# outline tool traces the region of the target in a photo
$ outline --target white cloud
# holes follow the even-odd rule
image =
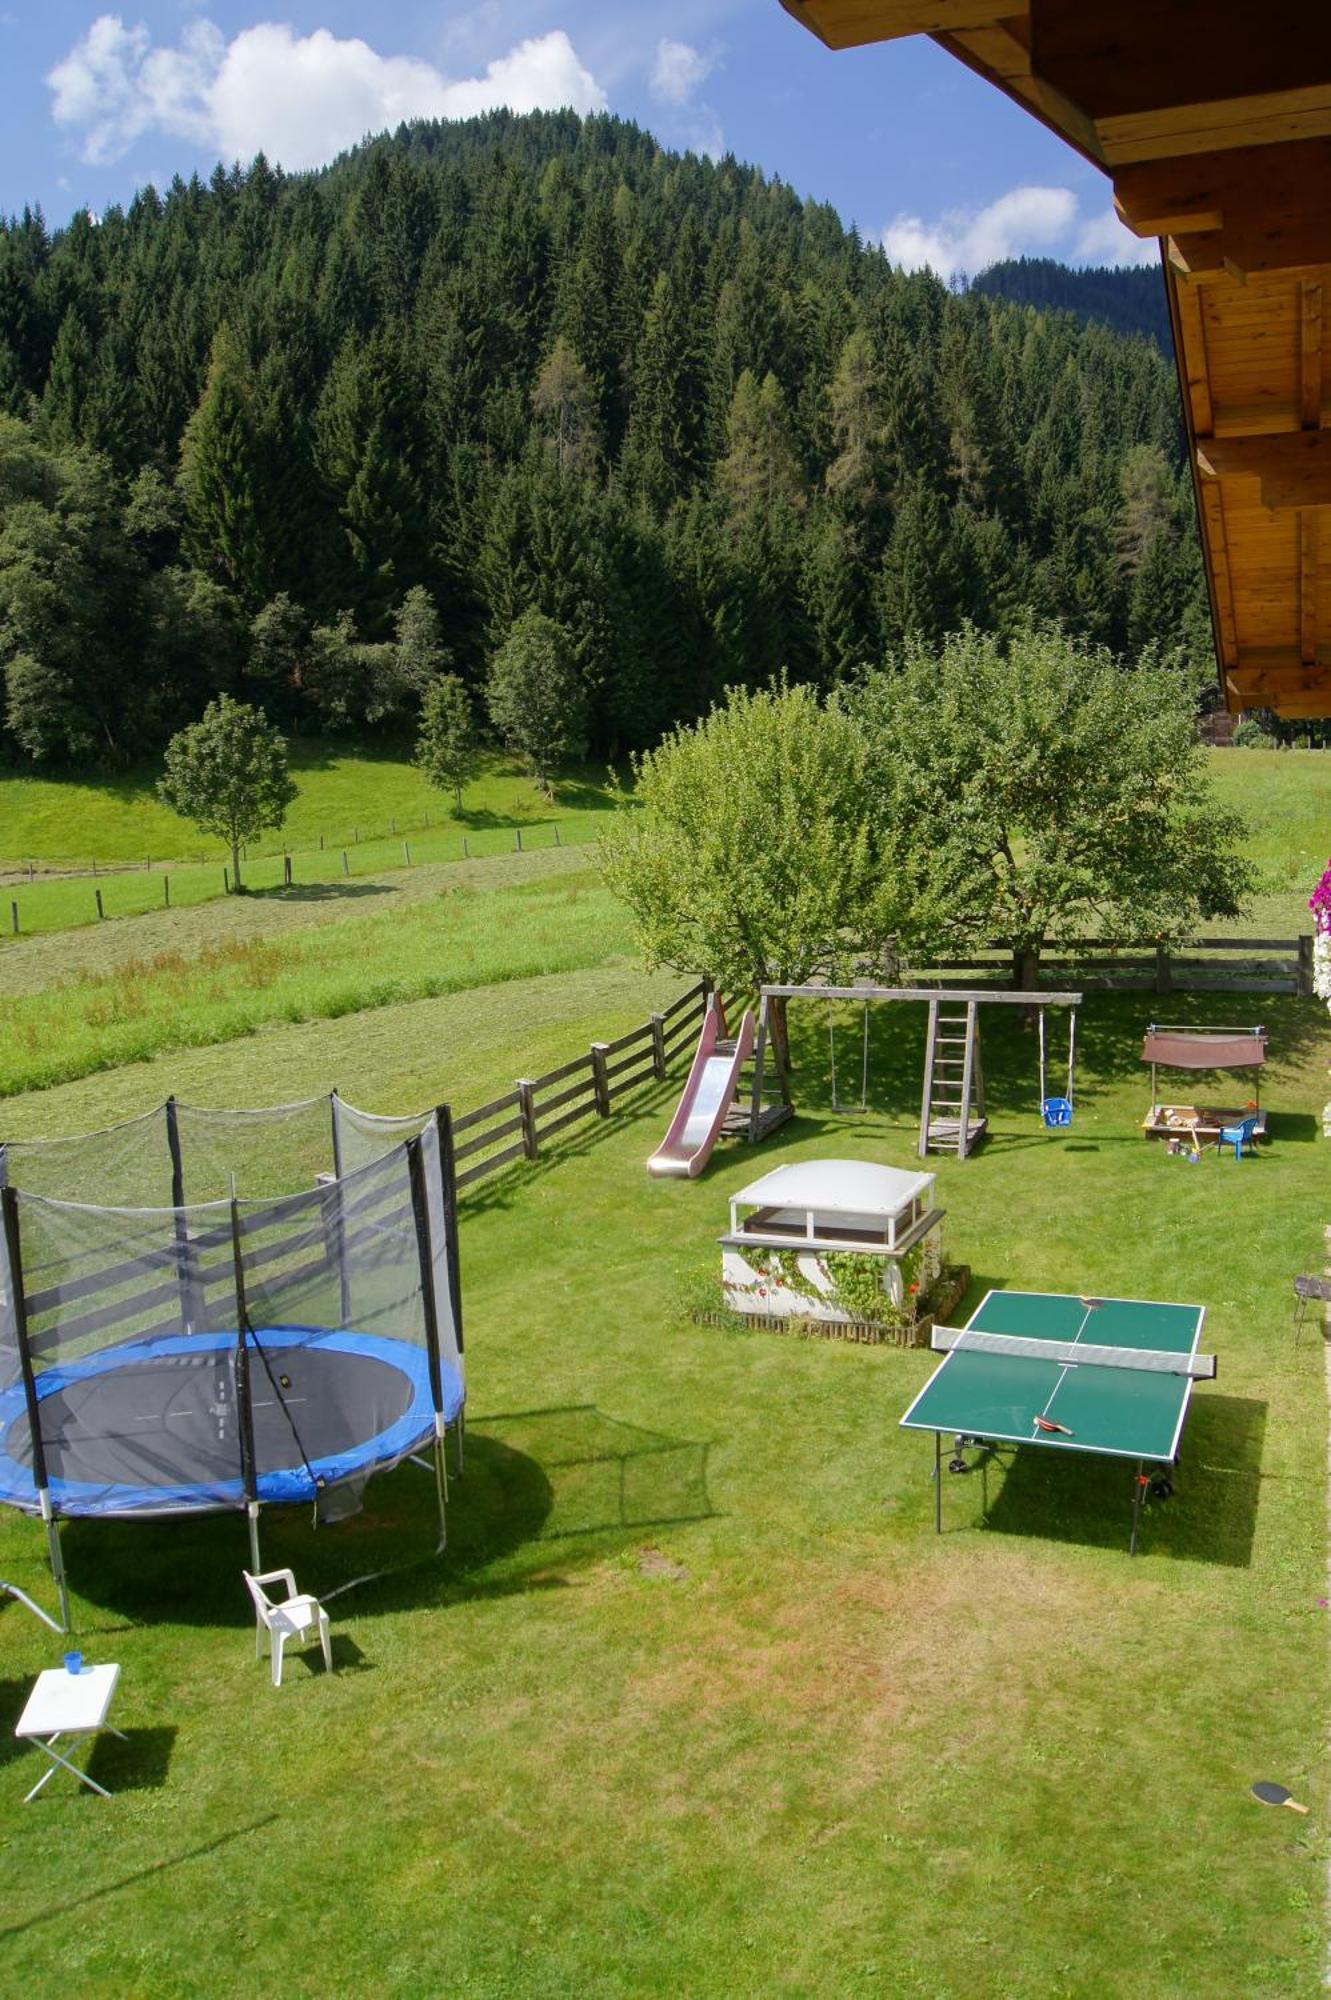
[[[261,23],[241,31],[229,43],[207,19],[188,24],[177,47],[155,48],[145,25],[126,26],[121,17],[103,14],[47,77],[56,123],[80,135],[82,158],[93,165],[116,161],[147,131],[163,132],[218,151],[225,157],[247,159],[260,150],[292,171],[317,166],[370,133],[419,117],[463,118],[503,105],[517,112],[570,106],[582,113],[607,109],[605,92],[582,64],[563,30],[522,41],[475,78],[449,79],[431,63],[414,57],[382,56],[359,38],[339,39],[324,28],[300,37],[287,24]]]
[[[927,266],[943,277],[977,273],[996,261],[1036,250],[1049,251],[1068,241],[1077,220],[1077,198],[1069,188],[1021,187],[1009,191],[981,210],[947,210],[935,223],[927,224],[918,217],[900,215],[882,231],[882,245],[891,261],[911,271]]]
[[[684,106],[699,88],[714,66],[714,58],[706,55],[685,42],[664,38],[658,42],[648,84],[652,97],[661,103],[673,106]]]
[[[1124,227],[1113,208],[1109,207],[1098,215],[1086,218],[1079,228],[1075,241],[1075,254],[1078,261],[1094,265],[1144,265],[1157,263],[1159,258],[1158,238],[1140,238]]]

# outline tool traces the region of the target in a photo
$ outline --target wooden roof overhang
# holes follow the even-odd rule
[[[1112,178],[1118,214],[1136,235],[1160,238],[1206,565],[1219,675],[1228,708],[1268,707],[1290,718],[1331,716],[1331,187],[1331,0],[1032,0],[848,0],[781,0],[787,10],[833,50],[923,33],[1011,97]]]

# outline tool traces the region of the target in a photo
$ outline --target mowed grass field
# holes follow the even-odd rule
[[[726,1147],[698,1183],[654,1183],[642,1171],[674,1096],[652,1089],[622,1118],[464,1200],[461,1244],[469,1367],[468,1468],[453,1490],[449,1552],[432,1556],[432,1483],[411,1465],[371,1487],[358,1521],[316,1533],[302,1511],[265,1516],[263,1557],[332,1599],[337,1672],[292,1661],[278,1694],[251,1655],[241,1522],[67,1523],[62,1532],[84,1654],[123,1665],[118,1726],[92,1760],[110,1802],[57,1785],[23,1808],[37,1759],[0,1734],[8,1975],[17,1991],[207,1994],[269,1992],[274,1961],[294,1992],[516,1994],[1283,1995],[1316,1989],[1323,1941],[1326,1669],[1326,1407],[1321,1343],[1291,1344],[1289,1273],[1321,1264],[1326,1160],[1315,1117],[1329,1054],[1322,1010],[1290,1000],[1270,1008],[1272,1144],[1257,1162],[1173,1160],[1138,1138],[1140,1002],[1097,998],[1086,1007],[1076,1125],[1052,1136],[1037,1123],[1031,1040],[1012,1022],[985,1039],[995,1134],[976,1159],[937,1161],[950,1252],[990,1283],[1202,1300],[1220,1377],[1198,1387],[1174,1499],[1147,1512],[1139,1557],[1127,1557],[1131,1468],[1039,1455],[946,1484],[943,1537],[932,1535],[931,1446],[895,1422],[932,1366],[929,1355],[698,1327],[680,1303],[716,1265],[727,1192],[778,1160],[828,1154],[911,1163],[921,1009],[876,1014],[868,1117],[832,1116],[822,1015],[797,1022],[801,1117],[758,1153]],[[435,1052],[381,1035],[359,1049],[366,1102],[428,1099]],[[0,1699],[8,1717],[60,1645],[15,1606],[0,1618]],[[0,1574],[48,1598],[38,1526],[0,1518]],[[579,973],[527,986],[530,1021],[581,995],[569,1037],[584,1038],[596,1000]],[[258,1044],[194,1053],[180,1084],[238,1085]],[[314,1082],[316,1038],[346,1033],[340,1023],[277,1030],[292,1088]],[[1315,1807],[1307,1821],[1252,1804],[1249,1783],[1277,1776]],[[435,1019],[441,1047],[467,1027],[451,998],[391,1012]],[[95,1114],[99,1077],[47,1094],[64,1113]],[[160,1061],[136,1072],[145,1103],[169,1080]]]
[[[325,1994],[626,1995],[1285,1995],[1318,1990],[1325,1941],[1327,1400],[1321,1343],[1292,1348],[1290,1277],[1325,1262],[1328,1015],[1316,1002],[1172,995],[1172,1018],[1266,1020],[1272,1141],[1258,1161],[1172,1159],[1140,1139],[1148,995],[1090,998],[1080,1018],[1076,1123],[1064,1134],[1039,1125],[1033,1038],[1014,1020],[984,1029],[993,1136],[971,1162],[936,1161],[949,1253],[989,1284],[1201,1301],[1220,1377],[1197,1388],[1174,1499],[1147,1512],[1138,1558],[1127,1558],[1131,1472],[1044,1452],[945,1483],[943,1537],[932,1535],[932,1444],[896,1424],[932,1365],[929,1355],[697,1326],[685,1306],[718,1266],[728,1193],[781,1159],[841,1155],[913,1166],[924,1010],[874,1011],[867,1115],[832,1113],[826,1012],[796,1011],[798,1119],[757,1152],[725,1145],[698,1183],[650,1182],[642,1163],[666,1126],[681,1077],[463,1199],[461,1246],[469,1382],[467,1471],[452,1491],[449,1551],[434,1557],[432,1482],[411,1464],[370,1487],[356,1521],[316,1532],[302,1510],[265,1516],[263,1557],[332,1600],[336,1673],[291,1661],[280,1693],[253,1659],[242,1521],[68,1522],[61,1530],[84,1654],[122,1663],[113,1737],[93,1754],[109,1802],[55,1781],[27,1807],[38,1759],[5,1733],[60,1643],[15,1605],[0,1613],[0,1768],[7,1974],[16,1991],[208,1995],[273,1991]],[[162,1101],[264,1105],[337,1086],[366,1110],[405,1111],[445,1098],[462,1109],[637,1022],[685,984],[637,969],[624,922],[578,855],[543,853],[383,874],[371,895],[258,896],[6,945],[5,1136],[85,1131]],[[1277,756],[1257,837],[1290,877],[1321,844],[1319,757]],[[49,1602],[40,1528],[0,1513],[0,1574]],[[1314,1807],[1308,1820],[1251,1803],[1253,1779],[1278,1778]],[[860,1013],[837,1016],[839,1084],[858,1083]]]

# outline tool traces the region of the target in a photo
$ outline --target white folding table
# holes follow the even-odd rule
[[[15,1737],[35,1741],[51,1760],[51,1765],[26,1796],[25,1803],[36,1797],[60,1766],[66,1769],[81,1783],[105,1798],[111,1794],[54,1747],[61,1737],[93,1736],[105,1728],[125,1741],[123,1734],[108,1723],[107,1716],[121,1670],[117,1664],[85,1665],[77,1675],[63,1668],[45,1670],[39,1675],[15,1729]]]

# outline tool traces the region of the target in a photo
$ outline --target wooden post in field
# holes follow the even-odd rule
[[[223,869],[224,889],[224,894],[229,894],[230,890],[229,869],[225,864]]]
[[[608,1118],[611,1110],[609,1084],[606,1072],[607,1044],[600,1042],[592,1043],[590,1050],[597,1116]]]
[[[342,868],[344,876],[349,876],[349,861],[346,849],[342,850]]]
[[[538,1152],[533,1087],[531,1080],[518,1080],[516,1086],[522,1123],[522,1141],[525,1157],[535,1159]]]
[[[521,828],[515,829],[515,851],[522,852],[522,843]]]
[[[18,935],[20,930],[19,915],[19,907],[17,901],[11,901],[11,922],[13,934]]]
[[[405,839],[403,842],[403,851],[405,860],[405,864],[408,868],[412,865],[409,844]]]
[[[164,874],[164,906],[170,908],[170,881],[169,874]]]
[[[292,862],[289,853],[284,852],[283,857],[284,879],[284,886],[288,887],[292,886]]]
[[[553,827],[554,835],[554,843],[556,847],[562,846],[559,827],[557,821]]]
[[[1171,973],[1168,948],[1162,940],[1157,940],[1155,948],[1155,982],[1154,989],[1157,994],[1164,994],[1170,992],[1172,987]]]
[[[667,1074],[664,1023],[664,1016],[660,1013],[652,1013],[648,1019],[652,1035],[654,1076],[660,1081],[665,1081]]]
[[[97,914],[99,920],[103,919],[105,915],[103,903],[102,891],[98,888],[95,892],[95,899]]]
[[[467,837],[464,835],[462,844],[463,848],[463,859],[469,858],[469,846]]]
[[[1313,982],[1313,934],[1300,934],[1297,941],[1296,991],[1300,997],[1313,997]]]
[[[325,843],[325,836],[321,831],[319,839],[320,852],[324,851]]]

